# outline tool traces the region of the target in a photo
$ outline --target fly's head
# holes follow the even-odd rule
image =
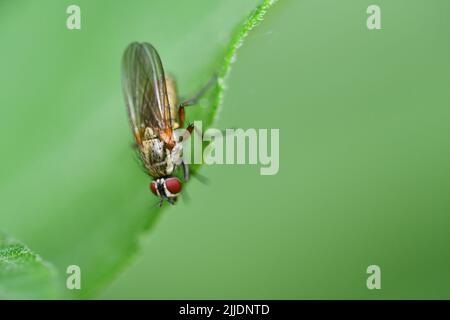
[[[160,199],[160,206],[162,205],[164,200],[167,200],[170,204],[174,204],[176,200],[182,189],[182,184],[180,180],[176,177],[167,177],[165,178],[160,178],[155,180],[150,183],[150,189],[153,194],[157,195]]]

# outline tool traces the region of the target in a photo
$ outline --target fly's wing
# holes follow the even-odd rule
[[[130,123],[137,143],[141,145],[145,128],[149,127],[153,129],[164,129],[170,126],[170,121],[171,117],[164,72],[160,58],[155,48],[151,45],[147,43],[139,43],[135,42],[128,46],[123,56],[122,67],[122,83],[125,99],[127,105]]]

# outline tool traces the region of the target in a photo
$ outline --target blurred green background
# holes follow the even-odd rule
[[[223,108],[215,127],[280,128],[280,172],[274,176],[260,176],[258,165],[204,166],[200,172],[211,180],[210,186],[193,180],[187,187],[191,203],[181,202],[157,215],[151,208],[156,200],[148,190],[149,179],[140,170],[129,147],[130,137],[120,84],[120,58],[127,43],[137,40],[151,42],[158,48],[167,69],[176,75],[181,93],[185,96],[200,86],[216,68],[234,30],[259,1],[106,1],[76,1],[82,11],[82,31],[69,31],[65,27],[67,1],[5,1],[0,2],[0,37],[2,44],[0,64],[0,139],[3,151],[0,169],[0,229],[23,241],[60,270],[61,279],[68,264],[80,264],[83,274],[81,297],[112,298],[188,299],[419,298],[450,298],[450,216],[450,108],[450,42],[450,4],[447,0],[377,1],[382,13],[382,30],[370,31],[366,28],[366,9],[373,1],[282,0],[270,10],[261,25],[251,32],[239,51],[228,82]],[[366,289],[366,268],[373,263],[381,267],[382,290]]]

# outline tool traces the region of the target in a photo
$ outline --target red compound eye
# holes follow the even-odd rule
[[[155,181],[152,181],[150,184],[150,190],[151,190],[153,194],[157,195],[156,189],[157,191],[157,185]]]
[[[166,186],[168,191],[173,194],[177,194],[181,191],[182,187],[181,181],[178,178],[174,177],[170,177],[172,178],[167,178],[165,181]]]

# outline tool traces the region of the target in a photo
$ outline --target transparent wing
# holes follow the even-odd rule
[[[150,127],[153,129],[164,129],[170,126],[171,120],[170,110],[163,67],[159,56],[155,48],[150,43],[139,43],[135,42],[128,46],[123,56],[122,67],[122,84],[131,126],[137,142],[141,143],[145,127]]]

